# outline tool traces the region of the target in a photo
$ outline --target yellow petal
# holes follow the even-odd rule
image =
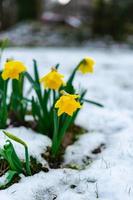
[[[5,80],[9,78],[13,79],[17,79],[18,81],[19,77],[19,74],[27,70],[26,69],[26,68],[22,62],[16,61],[10,60],[12,61],[9,61],[5,63],[5,67],[2,74],[2,78]]]
[[[55,109],[56,108],[60,109],[58,111],[58,116],[59,116],[64,113],[68,114],[68,115],[72,116],[75,111],[79,108],[81,108],[80,102],[76,101],[75,99],[79,98],[79,95],[75,95],[69,94],[64,92],[64,96],[63,94],[57,101],[55,105]]]
[[[46,75],[44,76],[40,79],[41,84],[42,82],[45,88],[47,88],[55,90],[58,90],[61,86],[62,84],[63,86],[64,82],[62,78],[64,77],[63,75],[57,72],[57,70],[55,70],[51,69],[53,70]]]
[[[2,75],[3,80],[7,80],[8,78],[7,73],[3,71],[1,77]]]
[[[58,116],[62,115],[63,113],[63,112],[60,108],[58,111]]]
[[[92,58],[88,57],[86,57],[86,59],[85,57],[79,66],[79,70],[84,74],[89,73],[93,73],[94,69],[94,66],[95,62]]]

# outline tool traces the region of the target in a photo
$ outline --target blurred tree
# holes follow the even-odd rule
[[[6,29],[8,27],[13,24],[17,21],[17,9],[16,0],[0,0],[0,30]],[[12,9],[9,9],[10,8]]]
[[[41,0],[17,0],[18,7],[19,11],[19,17],[18,15],[19,20],[32,19],[36,19],[40,17],[42,10],[42,5],[43,1]]]
[[[3,22],[2,15],[3,17],[3,0],[0,0],[0,30],[2,30]]]
[[[95,5],[93,18],[92,29],[94,35],[102,35],[100,36],[108,35],[112,35],[112,37],[116,40],[122,40],[125,38],[126,30],[126,24],[129,19],[129,11],[130,9],[130,13],[133,17],[132,13],[131,5],[131,3],[133,7],[133,2],[130,0],[125,1],[123,0],[117,0],[119,1],[113,0],[107,0],[109,1],[101,0],[95,0]]]

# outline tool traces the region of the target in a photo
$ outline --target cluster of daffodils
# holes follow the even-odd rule
[[[13,60],[8,60],[5,64],[3,71],[1,73],[1,79],[3,86],[3,91],[4,96],[2,105],[4,105],[3,110],[7,117],[4,119],[10,118],[10,123],[14,122],[21,125],[25,123],[25,118],[27,113],[31,113],[34,119],[34,129],[35,129],[43,134],[47,134],[50,138],[51,137],[53,142],[51,151],[53,156],[56,156],[61,146],[62,140],[67,130],[74,121],[78,113],[78,110],[81,108],[84,101],[84,96],[87,90],[83,90],[81,94],[77,95],[73,85],[73,81],[78,70],[84,74],[93,72],[95,63],[93,59],[89,57],[82,60],[76,67],[73,71],[69,78],[67,82],[64,81],[64,76],[58,72],[58,66],[52,68],[50,72],[41,78],[39,78],[37,63],[35,60],[33,61],[34,67],[34,78],[29,74],[26,67],[22,62]],[[24,86],[24,79],[28,79],[35,94],[32,98],[28,98],[24,96],[23,92]],[[9,81],[13,82],[12,83],[12,92],[11,92],[8,105],[6,100],[7,92],[7,86]],[[32,110],[28,110],[30,106]],[[43,89],[41,86],[42,83]],[[0,125],[1,127],[1,120]]]

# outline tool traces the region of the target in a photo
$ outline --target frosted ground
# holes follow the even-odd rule
[[[104,104],[105,108],[99,108],[89,104],[84,104],[84,106],[80,113],[76,123],[89,131],[80,137],[75,143],[67,148],[64,158],[64,167],[66,164],[78,166],[79,170],[74,170],[66,168],[55,170],[51,170],[47,173],[41,172],[31,177],[26,178],[22,176],[21,181],[7,189],[0,192],[0,200],[55,200],[53,199],[61,200],[89,200],[133,200],[133,113],[133,55],[131,50],[117,48],[103,49],[82,49],[78,50],[74,49],[55,49],[51,48],[39,49],[8,49],[4,54],[3,61],[8,57],[13,57],[16,59],[22,60],[28,66],[28,70],[32,72],[32,58],[34,58],[38,61],[40,74],[41,75],[49,71],[50,67],[60,62],[60,72],[64,73],[67,77],[77,63],[85,56],[91,56],[96,60],[95,73],[92,75],[86,75],[84,76],[78,73],[75,83],[77,89],[81,85],[88,88],[87,98],[97,101]],[[41,154],[46,148],[46,147],[51,145],[51,141],[45,136],[39,134],[37,135],[32,131],[23,127],[19,128],[10,128],[10,131],[25,140],[29,146],[29,152],[45,165],[48,164],[41,158]],[[102,152],[98,154],[94,154],[92,151],[101,145],[103,146]],[[23,157],[23,150],[14,143],[17,151],[22,159]],[[6,138],[1,133],[0,146],[3,145]]]

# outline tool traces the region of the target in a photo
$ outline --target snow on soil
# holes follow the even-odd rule
[[[54,170],[51,169],[48,173],[41,172],[31,177],[26,177],[22,176],[21,181],[7,189],[0,192],[0,199],[5,200],[51,200],[55,199],[60,200],[88,200],[133,200],[133,194],[133,125],[132,121],[133,117],[133,66],[132,53],[129,49],[125,50],[117,48],[113,49],[83,49],[79,50],[73,49],[55,49],[51,48],[43,49],[10,49],[5,52],[3,60],[12,56],[25,62],[31,71],[31,60],[34,56],[38,60],[40,73],[42,75],[49,70],[48,66],[52,66],[60,61],[61,65],[60,71],[68,76],[68,74],[79,60],[86,55],[92,56],[97,62],[94,74],[84,76],[78,73],[75,84],[78,88],[80,83],[85,87],[88,88],[87,98],[103,103],[105,107],[101,109],[90,104],[85,104],[78,117],[76,123],[89,131],[82,136],[72,145],[67,148],[64,158],[64,164],[77,166],[81,170],[74,170],[66,168],[62,169]],[[20,135],[29,145],[30,154],[34,155],[38,157],[48,144],[50,146],[50,141],[44,136],[32,134],[30,130],[25,129],[24,134]],[[102,152],[98,154],[94,154],[93,150],[98,148],[102,144]],[[12,132],[18,135],[21,129],[17,129],[12,130]],[[18,152],[22,155],[17,146],[15,146]]]

